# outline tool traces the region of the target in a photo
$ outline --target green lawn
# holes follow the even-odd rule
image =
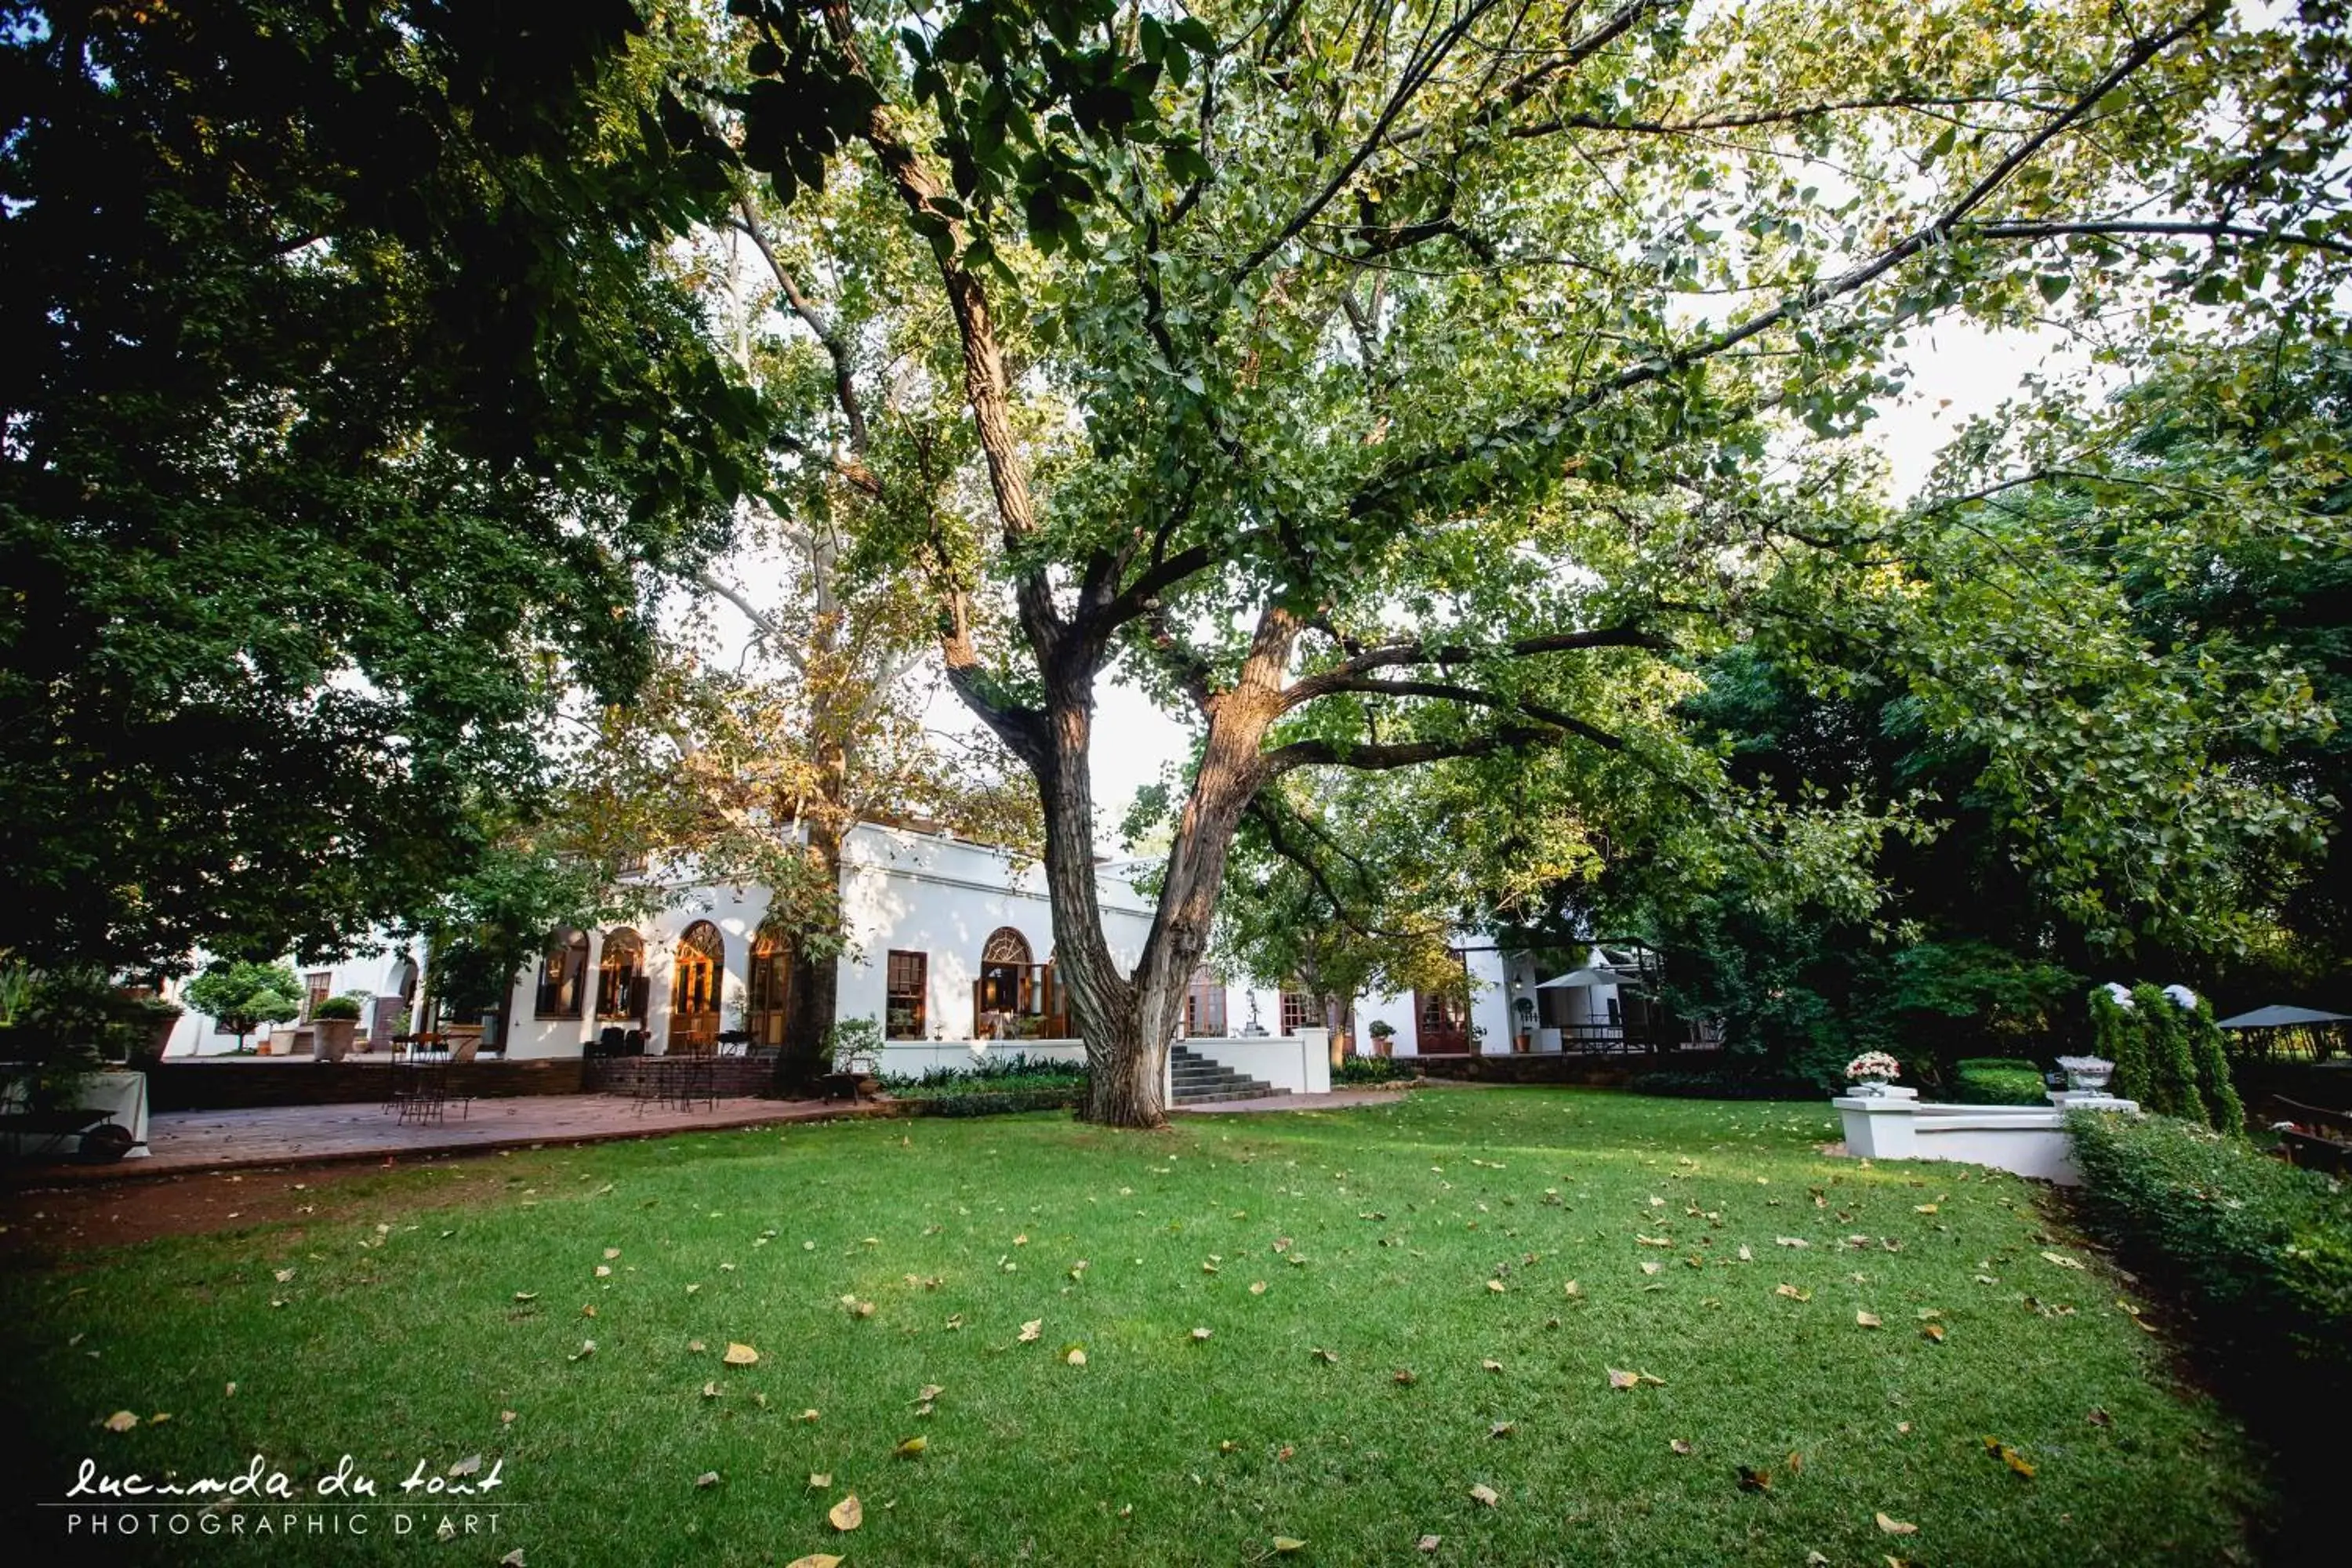
[[[1189,1121],[1169,1135],[1098,1134],[1058,1116],[807,1126],[538,1152],[383,1178],[353,1220],[139,1246],[0,1281],[16,1346],[0,1379],[45,1458],[27,1476],[52,1498],[84,1453],[110,1470],[226,1474],[256,1450],[305,1483],[346,1454],[387,1482],[476,1454],[503,1462],[498,1537],[437,1546],[415,1535],[252,1544],[193,1538],[109,1548],[136,1560],[492,1563],[520,1546],[530,1564],[774,1563],[830,1551],[849,1563],[1252,1563],[1296,1537],[1297,1562],[1772,1563],[2132,1563],[2231,1560],[2262,1500],[2259,1474],[2232,1423],[2169,1381],[2163,1347],[2120,1310],[2121,1282],[2054,1231],[2030,1184],[1951,1166],[1864,1165],[1814,1152],[1834,1131],[1826,1107],[1655,1100],[1593,1092],[1460,1089],[1352,1112]],[[864,1527],[838,1535],[826,1510],[855,1492]],[[101,1423],[123,1410],[171,1419],[116,1434]],[[463,1179],[481,1202],[419,1204]],[[756,1347],[755,1366],[722,1366],[730,1342]],[[1990,1436],[2032,1466],[2030,1479],[1986,1449]],[[1612,1388],[1612,1369],[1661,1380]]]

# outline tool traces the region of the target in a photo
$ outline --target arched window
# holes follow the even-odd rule
[[[682,933],[677,943],[671,1004],[671,1019],[668,1049],[671,1054],[708,1054],[715,1049],[719,1024],[719,1002],[724,963],[724,941],[717,926],[707,921],[697,921]]]
[[[979,978],[974,984],[974,1036],[981,1037],[1036,1037],[1045,1027],[1044,1015],[1050,1012],[1050,966],[1036,965],[1028,939],[1017,929],[1007,926],[993,930],[983,944]]]
[[[572,929],[553,933],[541,964],[533,1016],[542,1019],[578,1019],[583,1016],[589,942],[585,931]]]
[[[635,1021],[642,1023],[646,1017],[648,986],[646,983],[644,943],[638,934],[630,928],[616,928],[605,934],[599,965],[595,1016],[601,1020],[615,1022]]]
[[[748,981],[748,1026],[754,1047],[781,1047],[788,1012],[792,958],[788,941],[772,928],[763,927],[754,942]]]
[[[1227,1032],[1225,988],[1222,981],[1208,965],[1202,964],[1195,970],[1188,985],[1185,1006],[1185,1033],[1189,1037],[1202,1038],[1223,1037]]]

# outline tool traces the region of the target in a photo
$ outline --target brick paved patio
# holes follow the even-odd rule
[[[576,1142],[889,1112],[878,1104],[721,1097],[713,1104],[683,1110],[637,1103],[618,1096],[579,1094],[477,1100],[463,1113],[453,1104],[444,1124],[403,1125],[386,1110],[369,1103],[160,1113],[150,1119],[151,1156],[106,1166],[47,1165],[37,1168],[42,1183],[133,1179],[193,1172],[372,1158],[404,1159],[433,1153],[469,1152],[552,1142]]]

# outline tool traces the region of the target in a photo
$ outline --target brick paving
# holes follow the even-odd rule
[[[886,1105],[728,1097],[688,1110],[639,1104],[619,1096],[580,1094],[478,1100],[462,1110],[453,1103],[443,1124],[402,1124],[390,1110],[369,1103],[158,1113],[150,1119],[150,1156],[105,1166],[43,1165],[37,1172],[43,1183],[134,1179],[195,1172],[375,1158],[399,1160],[431,1154],[472,1152],[541,1143],[593,1142],[677,1132],[891,1113]]]

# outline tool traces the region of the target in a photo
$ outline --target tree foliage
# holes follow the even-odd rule
[[[295,1019],[301,1013],[302,984],[291,968],[284,964],[241,961],[223,961],[191,978],[183,993],[188,1006],[213,1017],[225,1029],[236,1037],[240,1051],[248,1034],[269,1023]]]
[[[544,726],[554,693],[573,679],[617,699],[646,671],[649,571],[688,566],[723,535],[729,499],[748,482],[756,405],[705,346],[691,299],[657,277],[657,250],[730,189],[719,161],[671,144],[626,0],[517,5],[403,0],[353,5],[43,4],[0,6],[0,267],[9,280],[0,331],[0,783],[12,801],[0,847],[16,880],[0,941],[26,953],[120,963],[173,963],[191,951],[332,949],[446,887],[486,853],[499,824],[545,785]]]
[[[929,257],[875,334],[908,346],[893,373],[962,403],[974,455],[951,505],[910,517],[897,547],[929,579],[950,680],[1038,780],[1061,975],[1090,1045],[1090,1117],[1156,1121],[1159,1054],[1204,944],[1234,837],[1255,800],[1304,769],[1450,771],[1453,797],[1506,798],[1598,844],[1594,819],[1678,796],[1699,820],[1726,816],[1717,767],[1674,721],[1693,664],[1772,619],[1875,618],[1912,642],[1920,671],[1958,660],[1969,716],[2014,757],[2012,791],[2032,793],[2068,754],[2062,710],[2019,738],[1974,706],[2026,649],[2081,628],[1938,577],[1954,617],[1939,625],[1870,551],[1816,525],[1870,513],[1875,473],[1837,442],[1911,375],[1911,331],[1952,314],[1996,324],[2118,320],[2119,337],[2188,331],[2191,305],[2246,324],[2328,300],[2352,258],[2340,196],[2342,40],[2321,16],[2241,26],[2214,6],[2131,16],[2106,6],[1502,4],[1196,5],[1147,16],[1098,0],[856,8],[747,0],[749,78],[715,83],[719,132],[787,206],[795,243],[828,258],[873,242],[821,221],[838,191],[879,202]],[[1095,892],[1090,724],[1097,680],[1118,667],[1196,721],[1201,743],[1175,812],[1153,935],[1132,970],[1110,958]],[[2147,801],[2198,773],[2201,756],[2147,747],[2139,798],[2087,807],[2072,844],[2111,857]],[[810,411],[803,460],[835,468],[854,416],[840,397]],[[2081,653],[2160,716],[2171,686],[2131,681],[2128,647],[2091,637]],[[1754,803],[1800,844],[1815,799]],[[2287,808],[2260,793],[2256,833],[2286,834]],[[2116,919],[2173,908],[2161,879]],[[2231,798],[2190,795],[2217,826]],[[1675,853],[1715,854],[1685,831]]]

